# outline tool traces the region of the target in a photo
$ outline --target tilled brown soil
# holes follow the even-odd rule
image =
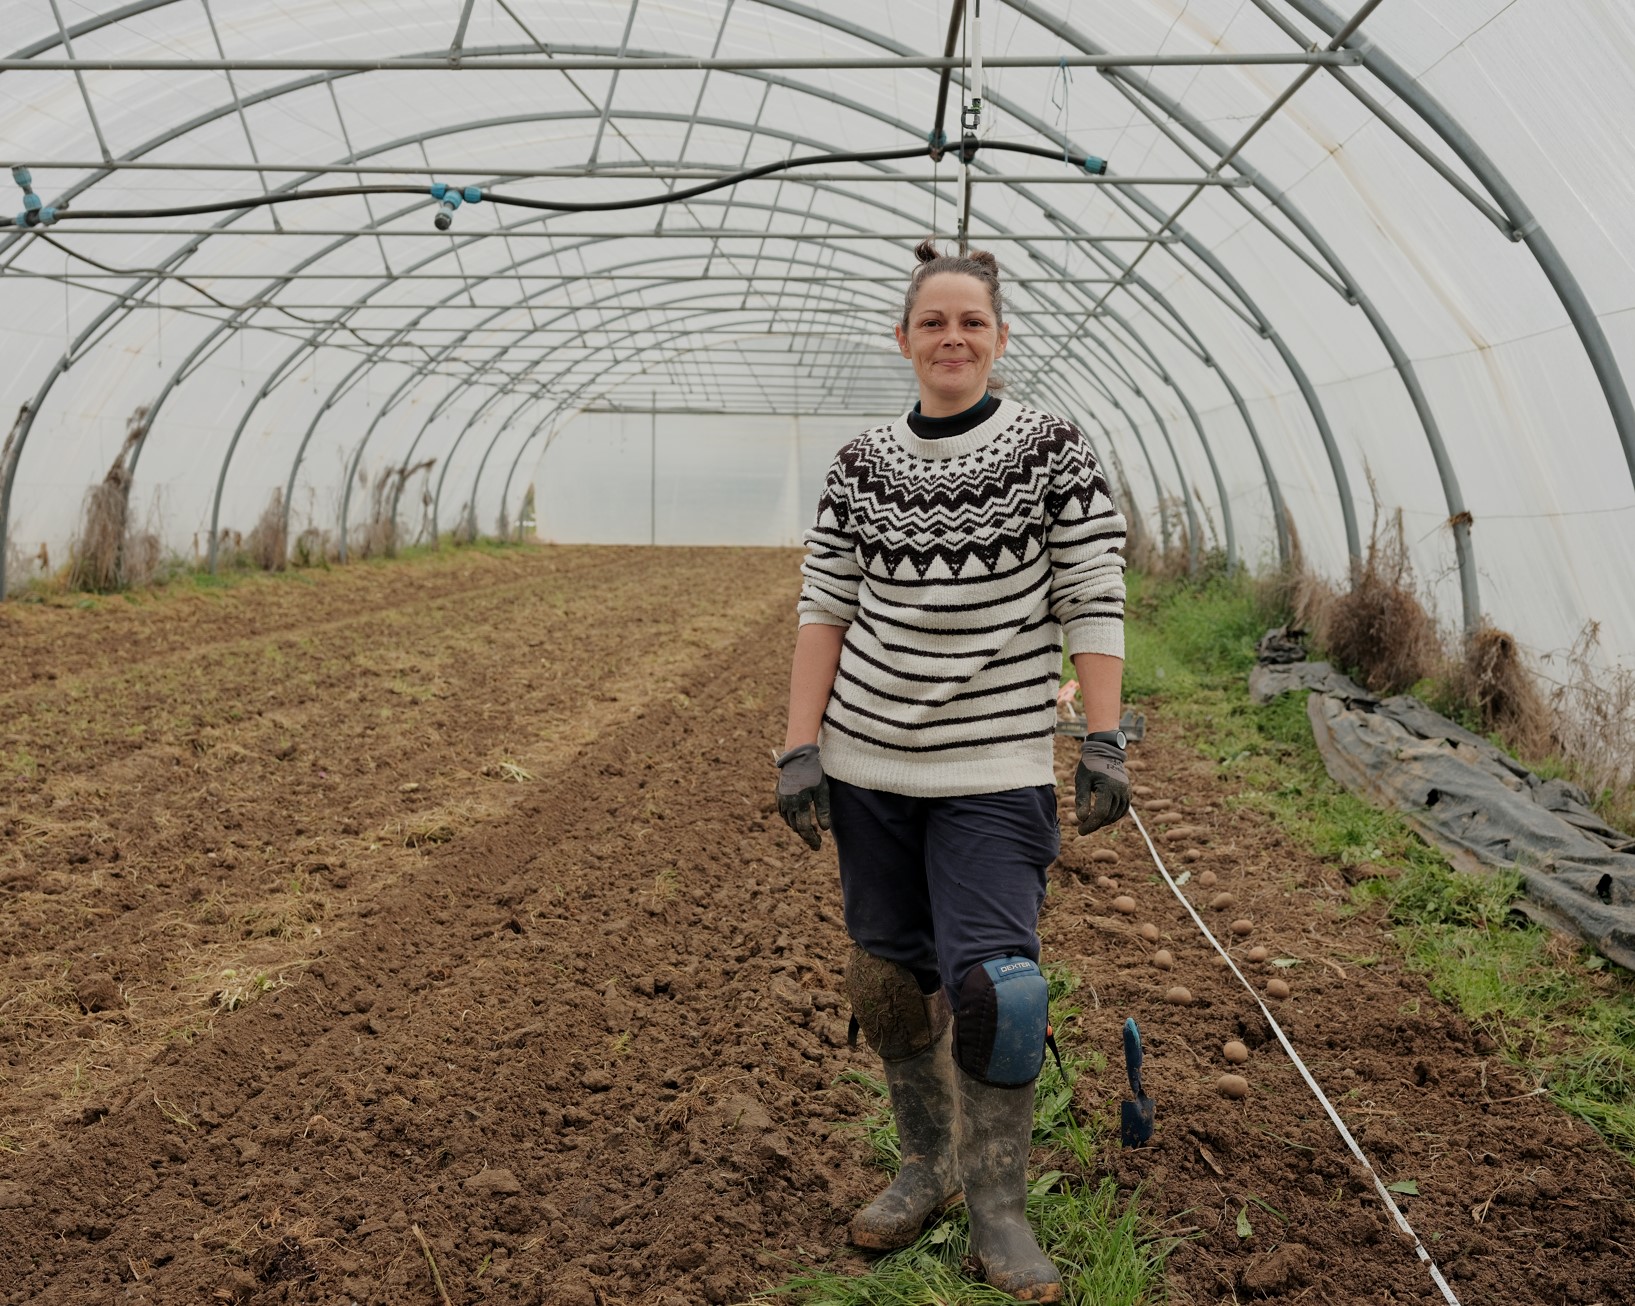
[[[735,1301],[810,1264],[866,1265],[843,1247],[844,1220],[880,1181],[854,1128],[867,1103],[839,1074],[872,1058],[847,1050],[839,968],[845,955],[831,847],[813,856],[771,817],[769,749],[780,740],[797,559],[773,551],[554,549],[454,557],[93,609],[0,608],[0,1300],[12,1302],[540,1302],[579,1306]],[[1341,915],[1345,882],[1231,799],[1158,708],[1138,754],[1143,810],[1163,849],[1212,924],[1242,916],[1285,968],[1243,963],[1252,980],[1287,979],[1279,1019],[1387,1182],[1415,1181],[1406,1214],[1464,1302],[1635,1302],[1631,1168],[1510,1072],[1398,962],[1377,918]],[[1126,1154],[1109,1138],[1092,1173],[1114,1174],[1176,1243],[1168,1283],[1175,1301],[1433,1302],[1442,1298],[1236,980],[1218,967],[1128,827],[1067,846],[1045,911],[1046,952],[1083,979],[1063,1040],[1107,1054],[1108,1071],[1081,1079],[1077,1101],[1086,1122],[1116,1123],[1122,1018],[1142,1021],[1160,1124],[1155,1148]],[[1245,1102],[1216,1095],[1223,1041],[1251,1046]],[[1174,983],[1192,990],[1190,1006],[1162,1000]]]

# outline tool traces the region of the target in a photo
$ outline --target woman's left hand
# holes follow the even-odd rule
[[[1125,751],[1116,744],[1099,740],[1085,739],[1075,777],[1075,802],[1078,830],[1081,836],[1115,823],[1127,814],[1131,799],[1130,783],[1125,765]]]

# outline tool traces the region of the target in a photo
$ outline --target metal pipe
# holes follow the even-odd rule
[[[603,272],[574,273],[573,280],[592,282],[643,280],[671,282],[679,274],[688,282],[734,282],[772,281],[793,284],[880,284],[903,285],[904,277],[845,273],[782,276],[773,272],[674,274]],[[13,271],[0,272],[0,281],[6,278],[80,282],[131,279],[128,273],[73,273]],[[167,274],[163,280],[206,283],[244,281],[268,281],[268,273],[248,273]],[[1067,276],[1057,277],[1006,277],[1006,285],[1107,284],[1116,278]],[[354,282],[370,279],[356,272],[338,273],[282,274],[277,280],[291,282],[329,281]],[[461,279],[459,273],[393,273],[391,282],[433,281],[444,282]],[[707,257],[702,253],[677,253],[665,256],[665,261]],[[560,279],[541,273],[525,273],[524,279],[551,280]],[[756,255],[763,261],[782,263],[791,260],[775,255]],[[335,307],[348,306],[356,301],[350,300],[322,306]],[[397,308],[405,306],[396,301],[383,307]]]
[[[1338,82],[1371,111],[1375,117],[1388,128],[1510,240],[1519,240],[1521,235],[1498,209],[1430,149],[1380,101],[1357,82],[1353,76],[1336,69],[1333,74]],[[1297,26],[1277,8],[1273,0],[1250,0],[1256,7],[1281,30],[1304,49],[1311,44]],[[1365,48],[1373,43],[1370,38],[1358,44]]]
[[[1274,99],[1221,155],[1209,169],[1210,174],[1216,174],[1231,163],[1251,141],[1316,73],[1317,65],[1307,67]],[[1348,35],[1355,31],[1383,0],[1364,0],[1363,5],[1345,25],[1330,47],[1331,52]],[[1197,187],[1161,222],[1155,234],[1161,235],[1167,232],[1204,191]],[[1143,246],[1132,261],[1131,268],[1138,266],[1150,251],[1153,245]],[[1110,287],[1099,299],[1091,311],[1099,310],[1113,292]]]
[[[655,232],[626,231],[620,232],[541,229],[516,226],[487,231],[483,230],[461,232],[462,236],[489,237],[501,235],[510,240],[537,239],[551,240],[597,238],[650,238],[773,239],[802,241],[822,238],[859,241],[914,242],[925,238],[925,232],[856,232],[848,234],[738,230],[716,232],[706,228],[687,228]],[[151,235],[252,236],[261,240],[274,236],[357,238],[361,233],[359,228],[308,228],[280,231],[202,227],[153,226],[145,224],[128,227],[81,226],[72,228],[72,235],[147,236]],[[1063,240],[1062,234],[1048,231],[1035,233],[977,232],[981,242]],[[1085,235],[1074,238],[1088,243],[1144,243],[1153,237],[1135,232],[1103,235]],[[369,238],[403,238],[426,242],[426,231],[400,228],[365,231]],[[28,240],[36,229],[11,229],[7,233],[14,241]],[[1040,180],[1036,178],[1011,178],[1013,185]],[[53,238],[60,239],[66,232],[59,227],[52,230]],[[1177,236],[1159,238],[1160,243],[1177,243]],[[694,207],[709,201],[695,199],[687,202]],[[415,210],[410,207],[399,212],[398,217]],[[522,220],[537,224],[537,217]],[[751,207],[739,200],[738,207]],[[914,184],[928,187],[929,181]]]
[[[218,561],[218,541],[220,526],[220,506],[229,465],[248,422],[261,401],[283,378],[286,368],[291,367],[307,347],[303,345],[292,351],[264,382],[245,409],[229,441],[219,468],[212,501],[208,550],[208,568],[211,575],[216,574]]]
[[[1468,629],[1480,620],[1474,552],[1455,474],[1446,456],[1434,414],[1430,410],[1411,363],[1390,328],[1359,287],[1353,293],[1403,381],[1437,465],[1448,505],[1460,570],[1463,614]],[[1357,286],[1340,259],[1298,207],[1240,156],[1231,165],[1250,178],[1261,193],[1290,220],[1346,285]],[[1228,147],[1206,125],[1190,121],[1179,103],[1151,86],[1129,82],[1133,89],[1188,126],[1188,130],[1209,148],[1222,152]],[[1027,0],[1006,0],[1012,7],[1026,13],[1078,48],[1093,48],[1093,42],[1067,24],[1035,14]],[[1337,448],[1331,450],[1331,465],[1340,466]],[[1137,190],[1127,193],[1139,202],[1145,199]]]
[[[1572,269],[1501,168],[1497,167],[1468,131],[1417,81],[1371,40],[1350,51],[1359,55],[1363,65],[1431,127],[1488,190],[1534,256],[1575,329],[1603,391],[1632,480],[1635,485],[1635,411],[1623,373],[1598,318]],[[1293,7],[1321,29],[1330,30],[1337,16],[1319,0],[1289,0]]]
[[[404,176],[415,179],[456,177],[472,169],[469,162],[452,165],[360,165],[313,163],[296,164],[200,162],[167,163],[117,160],[22,160],[18,161],[38,172],[47,170],[82,171],[94,170],[222,173],[295,173]],[[483,174],[498,179],[711,180],[744,170],[740,167],[660,167],[638,170],[625,163],[596,166],[519,168],[493,168],[484,163]],[[1186,186],[1241,187],[1250,184],[1243,178],[1170,175],[1097,175],[1063,169],[1059,174],[1048,172],[986,175],[981,181],[988,184],[1019,181],[1096,186]],[[895,171],[826,172],[804,169],[797,174],[777,174],[745,179],[745,183],[797,178],[822,181],[948,183],[948,178]]]
[[[102,130],[82,72],[76,72],[75,76],[82,99],[104,162],[112,157]],[[50,7],[57,26],[60,39],[70,58],[74,58],[73,46],[70,34],[64,24],[58,0],[50,0]]]
[[[1386,321],[1319,231],[1281,190],[1269,184],[1239,156],[1232,165],[1256,181],[1257,188],[1273,202],[1352,291],[1352,296],[1364,313],[1398,373],[1419,420],[1438,473],[1453,534],[1460,579],[1463,623],[1467,632],[1475,630],[1480,623],[1479,583],[1470,532],[1470,516],[1464,507],[1459,482],[1440,433],[1439,425],[1419,382],[1416,370]],[[1213,133],[1200,124],[1189,123],[1189,130],[1214,149]],[[1133,87],[1162,107],[1178,108],[1146,87]]]
[[[92,59],[70,58],[0,59],[0,72],[18,71],[105,72],[365,72],[404,71],[478,72],[483,71],[753,71],[854,70],[877,71],[964,69],[970,65],[965,58],[936,56],[763,58],[701,58],[649,55],[536,57],[468,53],[458,60],[442,57],[399,57],[380,59]],[[989,68],[1183,67],[1284,65],[1305,66],[1352,66],[1362,61],[1353,51],[1317,52],[1246,52],[1234,54],[1131,54],[1088,56],[997,56],[984,61]]]

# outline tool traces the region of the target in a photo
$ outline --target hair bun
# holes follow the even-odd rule
[[[946,254],[939,252],[934,237],[927,237],[915,247],[917,263],[909,279],[900,325],[906,330],[913,304],[925,279],[945,273],[952,273],[976,278],[987,288],[997,323],[1003,324],[1004,301],[998,260],[990,251],[973,250],[960,254]]]

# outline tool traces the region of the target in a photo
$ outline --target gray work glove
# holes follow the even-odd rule
[[[820,849],[822,840],[818,831],[831,829],[829,786],[821,765],[819,747],[815,742],[798,746],[774,759],[780,773],[777,788],[778,810],[785,822],[814,850]]]
[[[1131,799],[1130,783],[1125,765],[1125,750],[1114,743],[1087,738],[1082,745],[1080,761],[1075,774],[1075,806],[1079,832],[1081,836],[1117,822],[1127,814]]]

